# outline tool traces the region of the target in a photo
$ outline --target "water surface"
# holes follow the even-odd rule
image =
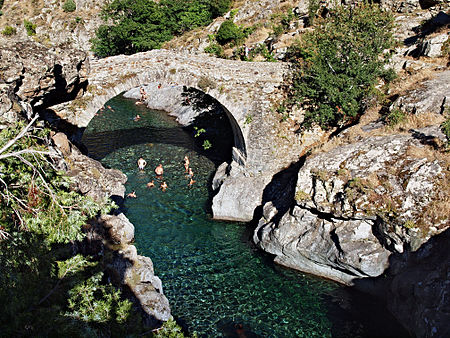
[[[138,198],[125,200],[126,214],[135,227],[136,244],[139,254],[149,256],[153,261],[156,273],[162,280],[165,294],[169,300],[173,314],[181,324],[191,332],[197,331],[201,337],[242,337],[241,324],[246,337],[317,337],[400,336],[396,329],[385,329],[392,319],[383,316],[376,304],[366,298],[364,304],[355,304],[354,296],[335,283],[274,265],[270,257],[257,250],[250,242],[251,232],[244,224],[213,221],[208,213],[208,188],[215,166],[211,159],[220,155],[214,147],[208,151],[216,156],[210,156],[199,147],[191,132],[181,129],[175,121],[164,112],[151,111],[141,106],[135,106],[134,101],[118,96],[107,103],[112,109],[106,109],[92,121],[86,131],[83,141],[87,146],[91,156],[100,160],[106,166],[122,170],[128,177],[127,192],[135,191]],[[196,182],[189,188],[183,165],[184,155],[189,155]],[[136,161],[141,155],[149,162],[143,173],[137,169]],[[160,162],[164,168],[163,179],[156,179],[153,170]],[[169,185],[167,191],[163,192],[158,187],[163,180]],[[147,188],[146,183],[153,179],[157,187]],[[135,123],[133,117],[138,113],[143,117]],[[366,316],[360,308],[368,311]]]

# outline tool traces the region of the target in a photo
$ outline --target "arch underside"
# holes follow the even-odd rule
[[[99,109],[104,106],[104,104],[112,98],[125,92],[138,87],[156,83],[160,84],[163,86],[170,86],[174,84],[192,88],[208,96],[218,103],[223,109],[230,123],[234,139],[234,146],[232,149],[232,159],[244,167],[245,165],[247,157],[246,142],[241,127],[231,111],[217,98],[210,94],[212,92],[206,92],[196,86],[192,86],[193,81],[186,81],[191,83],[191,87],[181,83],[165,79],[165,81],[149,81],[147,76],[144,82],[138,76],[129,78],[125,81],[113,87],[106,85],[99,88],[106,87],[103,92],[103,95],[93,96],[91,101],[87,108],[84,111],[85,118],[81,119],[83,127],[87,127],[89,123],[95,116]]]

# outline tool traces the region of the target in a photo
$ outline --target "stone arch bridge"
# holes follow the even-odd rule
[[[297,160],[302,151],[302,142],[295,134],[280,123],[280,118],[274,111],[276,104],[282,100],[283,94],[281,87],[284,83],[289,72],[289,63],[245,62],[214,58],[204,54],[193,54],[163,50],[154,50],[127,56],[122,55],[96,60],[90,60],[89,72],[87,76],[88,84],[84,93],[75,100],[52,108],[64,120],[80,128],[86,127],[99,109],[111,98],[123,92],[139,86],[156,82],[166,86],[177,84],[197,89],[217,100],[225,109],[233,127],[235,146],[233,150],[233,160],[237,163],[234,176],[243,178],[243,185],[258,186],[256,196],[250,196],[252,206],[232,206],[238,215],[243,213],[239,209],[247,209],[247,216],[243,217],[223,215],[216,218],[247,220],[253,215],[253,209],[261,202],[263,189],[270,180],[273,174]],[[229,195],[225,199],[240,199]]]

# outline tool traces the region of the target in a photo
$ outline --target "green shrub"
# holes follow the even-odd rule
[[[395,108],[388,114],[387,114],[385,118],[385,122],[390,126],[392,127],[406,120],[406,113],[401,110],[402,109]]]
[[[76,9],[76,5],[74,1],[72,0],[66,0],[63,5],[62,7],[65,13],[66,12],[74,12]]]
[[[393,46],[394,40],[392,36],[393,20],[392,16],[376,5],[363,3],[353,8],[339,6],[332,10],[326,19],[317,19],[317,26],[314,31],[305,34],[302,40],[289,49],[290,58],[297,68],[292,83],[289,103],[301,105],[306,111],[302,127],[307,128],[317,124],[326,130],[332,127],[342,127],[356,121],[363,112],[372,89],[384,71],[384,67],[390,56],[382,53]]]
[[[318,11],[320,7],[320,0],[309,0],[308,9],[308,25],[311,26],[314,24],[314,20]]]
[[[107,24],[100,26],[96,33],[96,37],[92,41],[92,49],[96,55],[101,57],[120,54],[130,54],[160,48],[162,44],[176,36],[192,29],[210,24],[215,17],[228,10],[231,3],[231,0],[217,0],[213,1],[195,0],[184,1],[178,0],[162,0],[158,2],[146,0],[113,0],[105,3],[103,10],[103,18]]]
[[[222,46],[216,43],[210,43],[204,50],[205,53],[207,53],[215,55],[217,57],[222,58],[226,57],[224,55],[224,51]]]
[[[16,28],[15,28],[11,26],[6,26],[2,32],[2,34],[6,36],[10,36],[16,34]]]
[[[442,131],[445,135],[447,139],[447,145],[450,146],[450,110],[447,114],[446,120],[441,124],[441,129]]]
[[[232,21],[230,20],[225,20],[221,25],[216,35],[216,39],[219,44],[224,45],[227,43],[233,42],[237,44],[239,44],[245,37],[243,30]]]
[[[211,10],[213,17],[218,17],[223,15],[229,11],[232,3],[232,0],[211,0],[213,1],[209,1],[211,8]]]
[[[24,26],[27,32],[27,35],[30,36],[36,35],[36,24],[34,24],[31,22],[25,19],[24,20]]]

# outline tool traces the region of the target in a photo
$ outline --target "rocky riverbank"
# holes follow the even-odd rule
[[[67,139],[66,135],[57,131],[72,127],[56,118],[46,109],[53,104],[59,103],[75,98],[83,87],[84,77],[89,68],[87,57],[83,52],[69,49],[50,49],[29,41],[19,41],[13,45],[2,45],[1,50],[0,121],[0,125],[4,126],[17,123],[19,117],[26,115],[31,116],[37,113],[48,119],[56,130],[52,135],[53,146],[59,154],[58,167],[73,178],[71,189],[100,202],[112,197],[118,203],[124,199],[126,176],[118,170],[106,169],[98,162],[84,155]],[[91,220],[84,228],[86,235],[85,241],[77,244],[77,251],[102,258],[108,277],[116,286],[120,287],[142,312],[145,323],[151,327],[155,327],[161,322],[169,320],[171,316],[168,301],[164,295],[161,281],[154,273],[152,262],[150,258],[138,255],[136,248],[132,243],[134,239],[134,227],[120,211],[113,215],[101,215],[96,219]]]

